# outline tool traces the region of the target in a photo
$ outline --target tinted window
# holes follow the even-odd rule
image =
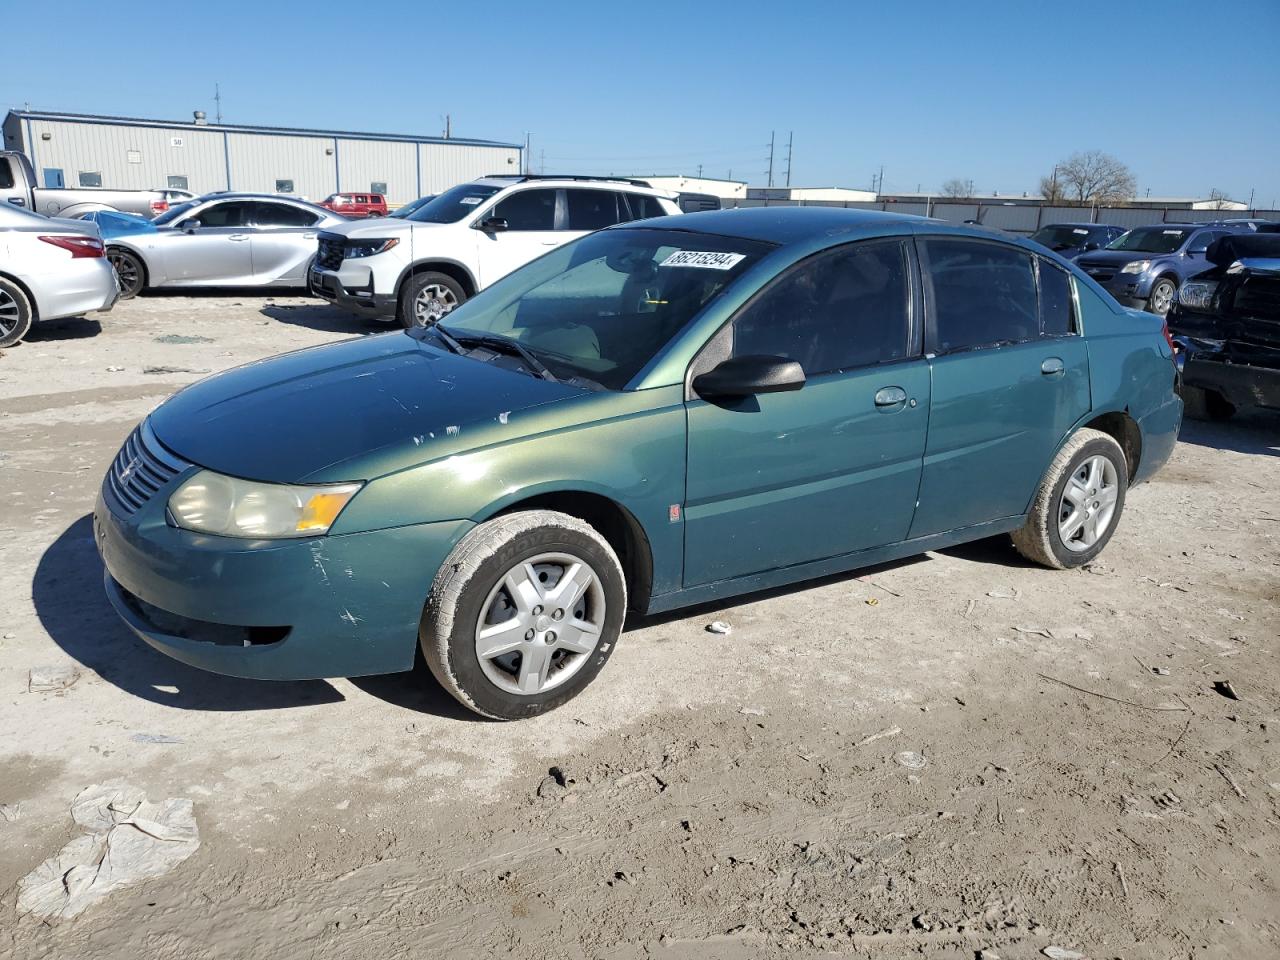
[[[1193,236],[1188,245],[1188,252],[1203,253],[1212,242],[1225,234],[1224,232],[1208,231],[1204,231]]]
[[[432,198],[420,208],[412,213],[409,218],[416,222],[447,223],[456,222],[474,213],[479,205],[499,191],[500,187],[491,185],[465,184],[453,188]]]
[[[494,207],[491,216],[508,221],[508,230],[519,231],[550,231],[554,229],[555,221],[556,191],[552,189],[534,189],[516,192],[503,199]]]
[[[629,219],[624,203],[619,203],[620,197],[616,192],[606,190],[566,189],[568,230],[597,230]]]
[[[667,211],[663,209],[657,198],[646,195],[630,193],[625,195],[630,207],[630,216],[634,219],[644,219],[667,215]]]
[[[1022,251],[992,243],[954,239],[930,239],[925,242],[933,291],[933,311],[936,327],[936,349],[939,353],[1005,342],[1021,342],[1038,336],[1039,326],[1036,285],[1030,256]]]
[[[275,193],[294,193],[294,181],[290,179],[279,179],[275,181]]]
[[[910,297],[909,262],[903,241],[853,244],[815,257],[788,273],[749,305],[732,322],[732,356],[765,355],[781,356],[798,361],[809,376],[898,359],[906,356]]]
[[[11,161],[6,158],[0,158],[0,189],[7,189],[15,187],[15,180],[12,169],[10,165]]]
[[[248,202],[226,202],[212,204],[196,212],[194,218],[200,222],[204,227],[233,227],[244,226],[249,222],[250,208],[255,205]]]
[[[1040,286],[1041,330],[1045,336],[1059,336],[1074,333],[1074,307],[1069,276],[1066,272],[1044,260],[1038,260]]]
[[[1108,249],[1134,252],[1171,253],[1177,251],[1188,237],[1190,230],[1183,228],[1170,228],[1157,226],[1136,228],[1129,231],[1108,245]]]
[[[170,175],[167,179],[167,187],[183,190],[188,190],[188,177],[183,175]]]
[[[376,195],[375,200],[379,199],[387,193],[387,184],[384,182],[373,182],[370,188],[371,192]]]
[[[102,186],[102,176],[100,172],[82,172],[78,175],[80,187],[98,188]]]
[[[270,227],[303,227],[313,225],[319,217],[309,211],[289,205],[265,202],[255,203],[252,213],[252,222],[255,226]]]

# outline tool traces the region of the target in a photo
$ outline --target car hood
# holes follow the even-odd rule
[[[407,236],[413,225],[408,221],[392,218],[378,217],[334,223],[324,227],[325,232],[354,239],[386,238],[392,236]],[[434,224],[420,224],[417,226],[441,226]]]
[[[1086,268],[1090,266],[1114,266],[1118,267],[1131,262],[1142,260],[1155,260],[1171,256],[1171,254],[1162,254],[1146,252],[1126,251],[1107,251],[1094,251],[1077,258],[1076,262],[1081,266]]]
[[[585,394],[584,388],[536,379],[523,373],[443,351],[401,331],[312,348],[253,363],[207,378],[175,394],[151,415],[151,425],[160,441],[181,457],[199,465],[237,477],[274,482],[365,480],[475,446],[506,440],[521,434],[519,411]]]

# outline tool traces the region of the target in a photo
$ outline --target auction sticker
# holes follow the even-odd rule
[[[659,266],[675,266],[722,270],[730,270],[744,259],[745,255],[737,253],[689,251],[676,251],[669,255]]]

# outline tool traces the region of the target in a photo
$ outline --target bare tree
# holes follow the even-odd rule
[[[1230,199],[1225,192],[1213,187],[1209,194],[1209,209],[1220,210],[1232,208]]]
[[[1063,184],[1057,177],[1057,168],[1053,174],[1041,178],[1039,184],[1040,194],[1048,204],[1056,206],[1065,204],[1067,200],[1063,190]]]
[[[1076,153],[1056,166],[1054,176],[1042,178],[1041,187],[1058,194],[1057,200],[1084,205],[1118,203],[1131,199],[1136,191],[1136,181],[1128,167],[1117,159],[1100,151],[1093,150]]]
[[[953,198],[968,198],[973,196],[975,191],[973,179],[952,178],[942,184],[941,193],[944,197]]]

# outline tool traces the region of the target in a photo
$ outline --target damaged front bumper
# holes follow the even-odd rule
[[[1280,348],[1235,340],[1217,340],[1183,335],[1173,338],[1179,347],[1177,358],[1181,386],[1216,392],[1236,408],[1254,406],[1270,409],[1280,409]]]
[[[216,673],[247,678],[293,680],[378,674],[412,669],[421,614],[437,570],[459,538],[473,525],[468,521],[452,521],[298,540],[245,540],[199,534],[172,526],[166,518],[167,487],[128,518],[115,513],[100,492],[94,515],[95,542],[104,563],[107,598],[127,625],[151,646],[184,663]]]

